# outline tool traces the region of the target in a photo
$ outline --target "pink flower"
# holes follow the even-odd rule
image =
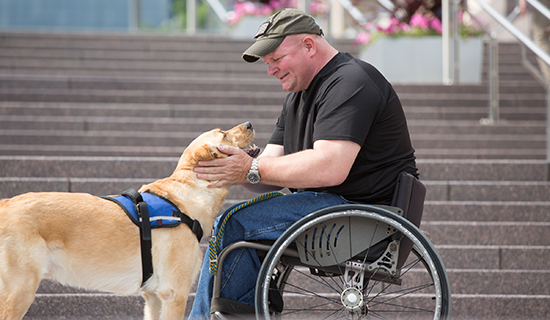
[[[235,11],[230,11],[229,13],[228,11],[228,16],[227,23],[232,25],[236,24],[240,21],[241,17],[242,16],[237,15]]]
[[[313,2],[312,0],[310,7],[310,11],[312,15],[325,15],[328,11],[328,7],[327,2],[323,1],[314,0]]]
[[[438,18],[434,17],[429,22],[429,26],[440,34],[442,33],[442,24],[440,20]]]
[[[257,11],[257,8],[255,4],[250,2],[244,2],[242,7],[245,14],[251,15],[255,15]]]
[[[270,0],[267,5],[274,11],[279,9],[280,8],[284,7],[284,5],[282,1],[278,0]]]
[[[257,11],[256,15],[261,16],[268,16],[272,14],[273,12],[273,8],[266,4],[262,4],[260,9]]]
[[[399,27],[400,30],[404,32],[409,32],[411,30],[411,26],[408,24],[404,22],[401,22],[398,27]]]
[[[363,32],[359,32],[355,40],[355,43],[358,44],[367,44],[369,43],[371,39],[371,35],[369,33]]]
[[[427,29],[429,25],[428,21],[426,17],[420,14],[413,14],[409,23],[411,27],[418,27],[422,29]]]
[[[371,30],[375,27],[373,23],[371,22],[367,22],[364,26],[365,29],[370,31]]]
[[[379,31],[387,34],[390,35],[398,31],[399,31],[399,19],[393,17],[388,19],[383,19],[376,25],[376,29]]]

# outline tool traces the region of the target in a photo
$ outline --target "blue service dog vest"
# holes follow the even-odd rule
[[[140,193],[143,199],[147,204],[149,211],[150,228],[173,227],[178,226],[181,222],[181,212],[169,201],[149,193]],[[125,195],[118,196],[114,196],[104,197],[107,199],[113,201],[119,205],[133,222],[138,226],[141,227],[141,217],[139,217],[135,205],[130,197]]]

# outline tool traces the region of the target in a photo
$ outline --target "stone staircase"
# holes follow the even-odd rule
[[[87,192],[98,195],[113,194],[170,175],[186,145],[200,133],[215,127],[229,128],[245,121],[251,121],[257,132],[256,144],[263,146],[271,133],[285,95],[276,79],[268,78],[263,63],[245,64],[239,55],[251,42],[223,39],[151,34],[127,35],[12,33],[0,33],[0,199],[30,191],[54,191]],[[520,65],[517,45],[501,44],[501,124],[481,125],[479,120],[488,114],[488,85],[426,86],[395,86],[405,108],[422,178],[428,188],[422,229],[428,231],[446,266],[451,283],[454,319],[550,319],[550,194],[549,169],[546,161],[545,110],[545,92]],[[137,295],[124,297],[69,288],[44,280],[25,319],[140,319],[144,301]],[[233,187],[224,207],[255,196],[237,187]],[[338,49],[356,54],[357,48],[343,41],[335,44]]]

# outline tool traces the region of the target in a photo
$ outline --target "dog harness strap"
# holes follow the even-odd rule
[[[149,212],[148,207],[146,202],[143,201],[138,203],[136,208],[138,212],[138,215],[141,215],[141,223],[142,225],[140,229],[141,239],[141,245],[142,267],[142,285],[153,275],[154,271],[152,261],[152,255],[151,251],[152,247],[151,232],[151,228],[149,220]]]
[[[217,263],[218,253],[221,242],[222,237],[224,233],[225,227],[229,219],[234,213],[243,208],[261,201],[275,197],[285,195],[284,193],[277,191],[266,193],[253,199],[243,203],[234,208],[226,215],[218,226],[218,230],[217,235],[213,235],[209,242],[209,247],[210,273],[216,273],[218,267]]]
[[[141,240],[142,274],[142,285],[152,276],[154,271],[152,261],[152,255],[151,250],[152,246],[151,235],[151,228],[149,220],[149,212],[147,204],[143,199],[140,193],[133,189],[128,189],[121,194],[130,197],[135,206],[138,217],[138,221],[141,220],[140,234]]]
[[[200,242],[203,236],[203,231],[201,226],[199,222],[196,220],[191,219],[190,217],[185,214],[181,212],[179,212],[180,218],[181,218],[181,222],[185,223],[192,231],[196,236],[199,242]]]

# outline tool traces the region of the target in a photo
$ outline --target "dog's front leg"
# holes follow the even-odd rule
[[[171,290],[165,290],[163,291],[159,291],[159,296],[163,303],[160,320],[183,319],[185,314],[188,292],[177,291]]]
[[[161,316],[162,302],[159,298],[156,293],[152,292],[142,292],[142,296],[144,297],[146,303],[144,310],[144,320],[159,320]]]

